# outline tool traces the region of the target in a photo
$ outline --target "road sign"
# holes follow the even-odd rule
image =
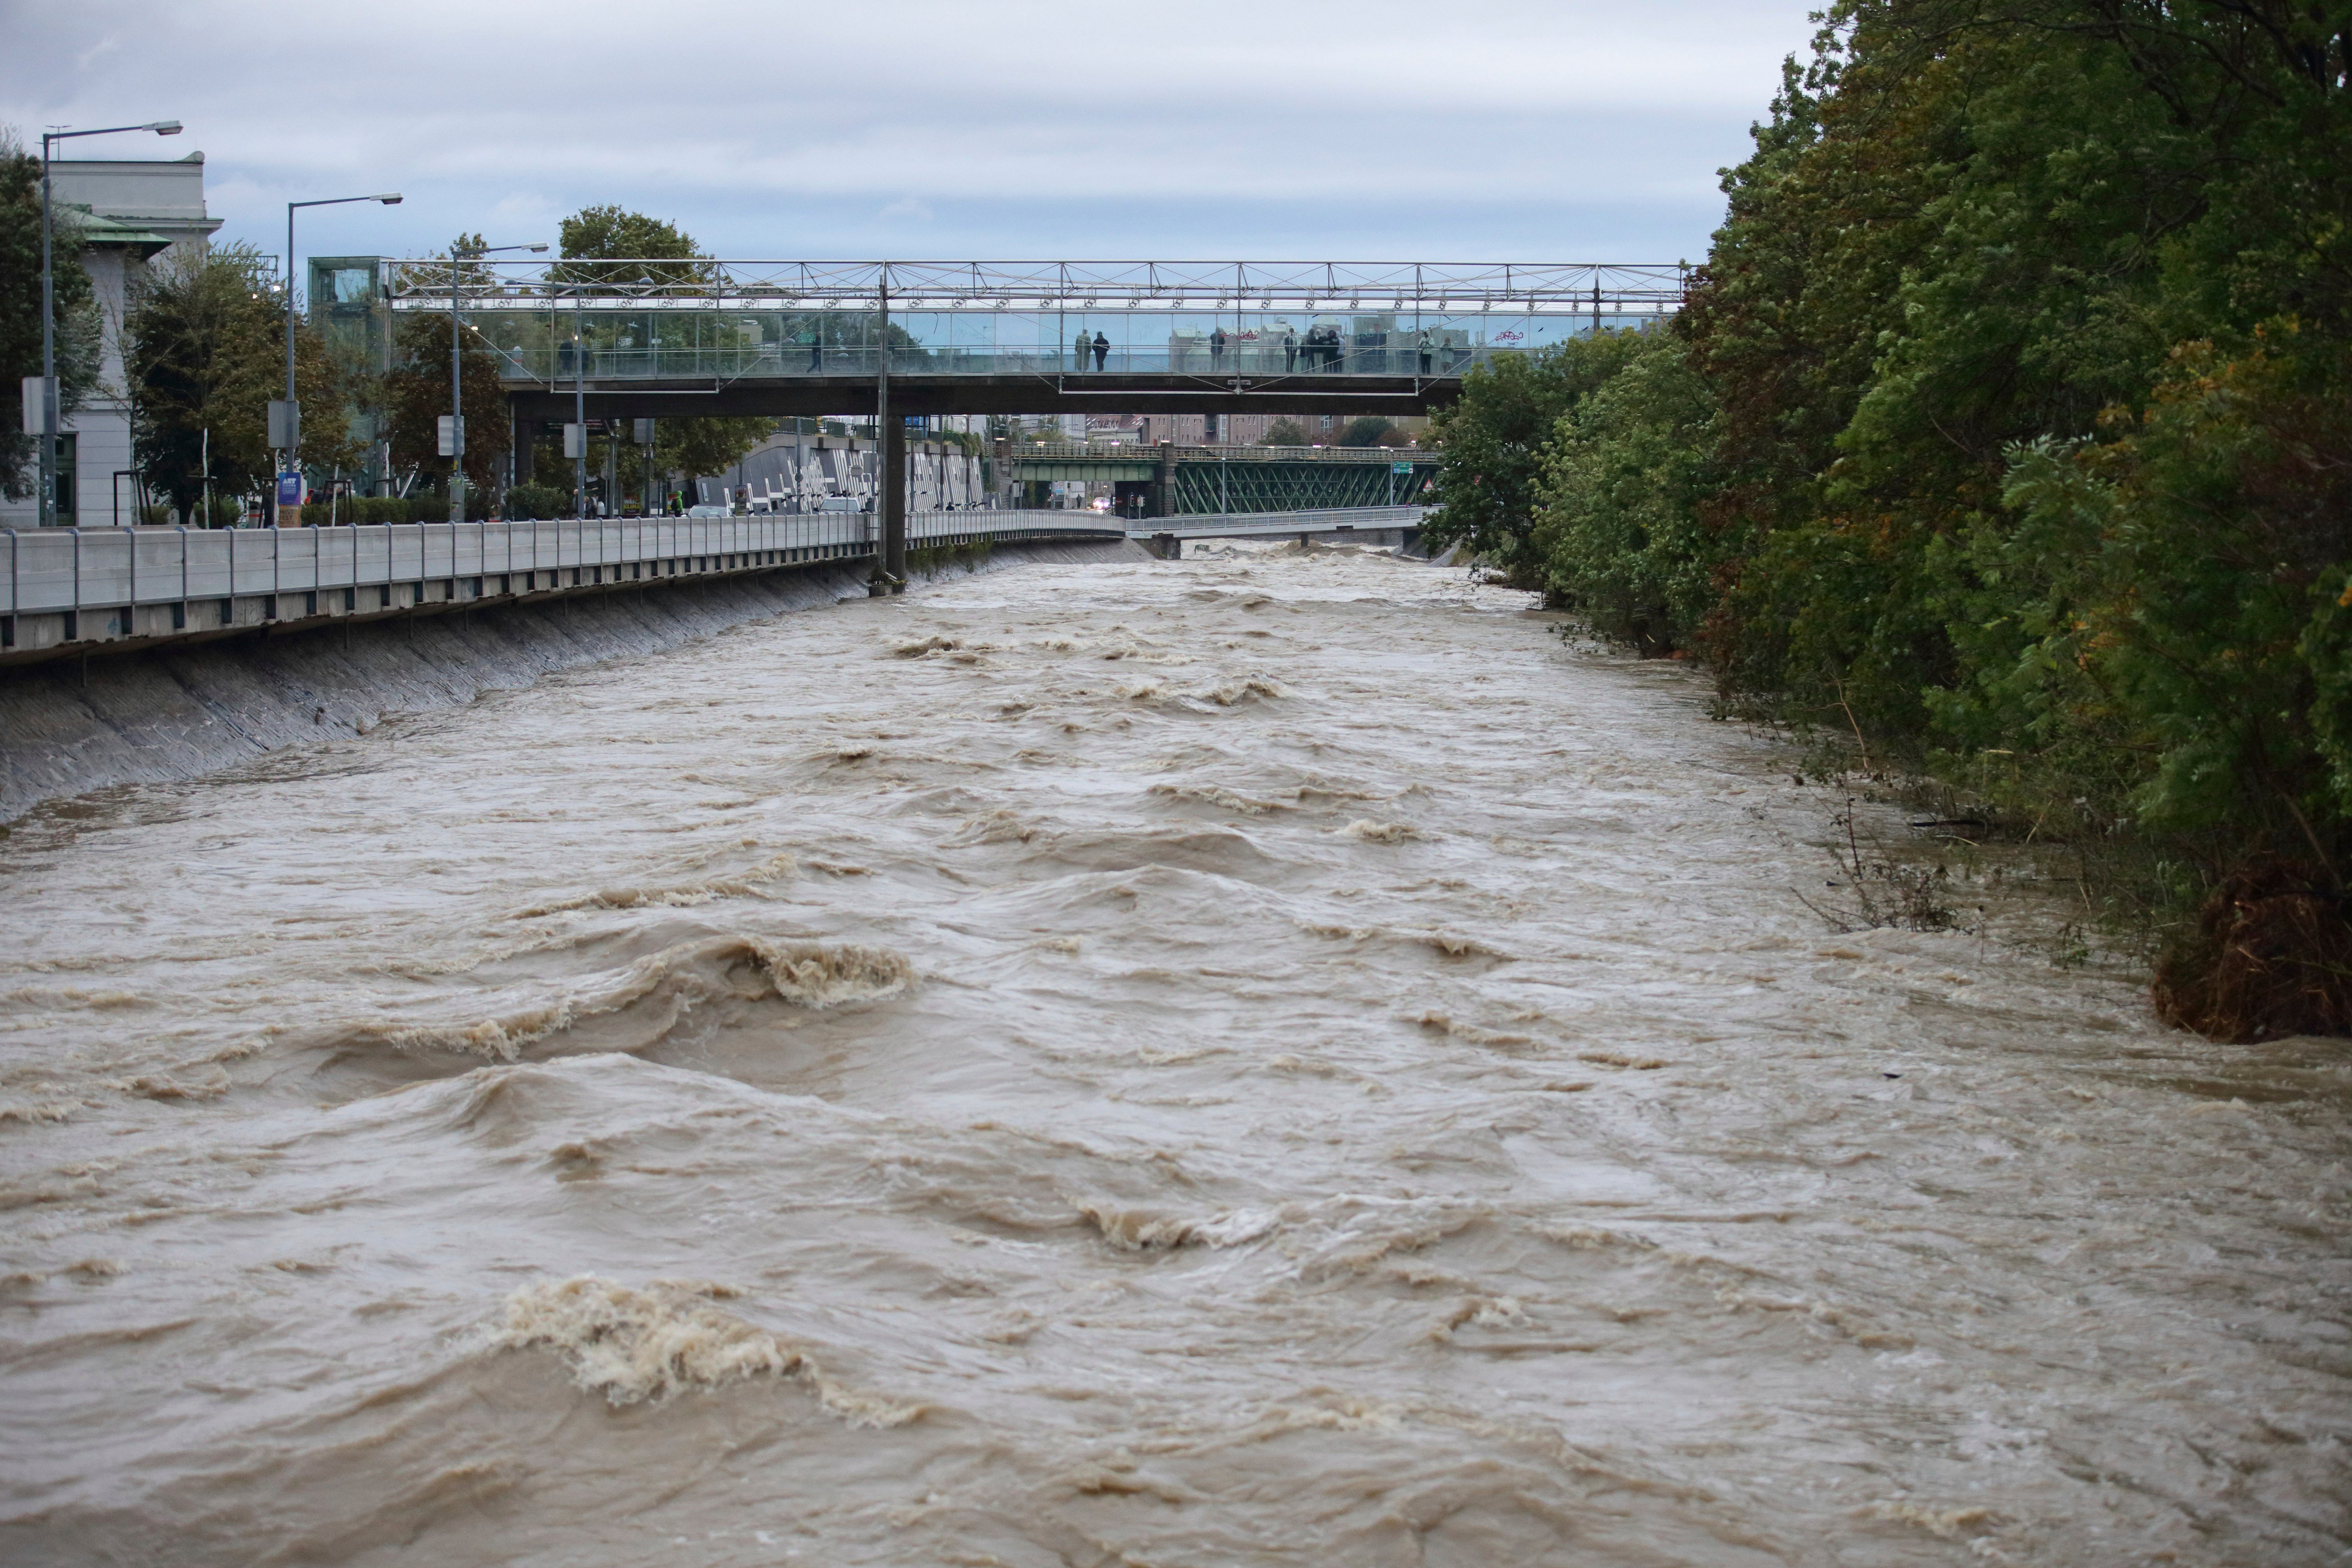
[[[268,445],[276,451],[289,451],[299,446],[299,405],[297,401],[273,399],[268,402]]]
[[[464,421],[461,416],[443,416],[437,417],[437,454],[444,458],[458,457],[464,455]]]
[[[1409,461],[1394,461],[1391,465],[1391,473],[1399,475],[1409,475],[1412,470],[1413,465]]]
[[[584,457],[586,452],[586,427],[583,424],[565,423],[563,426],[563,457],[567,458],[580,458]]]
[[[22,383],[23,412],[23,434],[37,436],[46,434],[45,411],[54,402],[56,380],[35,375],[23,377]]]

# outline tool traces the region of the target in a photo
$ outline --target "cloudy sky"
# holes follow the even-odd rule
[[[1716,170],[1741,157],[1787,54],[1806,45],[1810,0],[1272,0],[1076,5],[1034,0],[870,0],[862,5],[735,0],[410,0],[386,6],[247,0],[0,0],[0,119],[28,140],[41,127],[180,118],[182,138],[112,137],[79,142],[77,155],[206,156],[207,198],[227,237],[281,250],[286,200],[398,189],[405,203],[306,213],[298,240],[301,253],[420,255],[475,229],[496,244],[550,239],[562,215],[614,201],[678,223],[716,255],[763,258],[1295,258],[1652,262],[1700,257],[1721,209]]]

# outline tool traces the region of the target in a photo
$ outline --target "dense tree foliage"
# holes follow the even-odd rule
[[[2050,830],[2139,845],[2144,894],[2176,912],[2158,997],[2182,1021],[2241,1037],[2352,1024],[2345,875],[2352,832],[2352,5],[2336,0],[1840,0],[1802,65],[1792,62],[1749,160],[1725,176],[1729,213],[1673,333],[1589,341],[1474,376],[1445,426],[1443,527],[1648,650],[1701,653],[1734,701],[1853,735],[1873,756],[1944,776]]]
[[[379,393],[393,469],[405,474],[412,468],[443,486],[450,470],[462,461],[469,489],[485,497],[496,481],[510,440],[509,411],[499,377],[501,357],[477,333],[460,332],[457,369],[467,429],[465,455],[459,460],[438,455],[438,419],[450,410],[452,368],[452,324],[445,312],[409,312],[399,316],[394,369],[384,377]]]
[[[713,268],[692,237],[667,222],[612,205],[587,207],[559,224],[561,260],[549,269],[551,279],[593,293],[657,293],[669,289],[700,290],[709,283]],[[694,476],[719,473],[740,458],[773,429],[773,420],[757,417],[678,417],[660,420],[656,427],[656,470]],[[624,431],[614,458],[634,475],[642,464],[641,451]],[[589,465],[592,477],[604,471],[609,440],[600,436],[590,444]],[[675,327],[656,318],[654,341],[643,346],[657,351],[665,345],[658,334],[666,329],[685,333],[698,330],[690,316]],[[569,471],[558,447],[540,468],[551,477]],[[838,334],[842,325],[835,321],[827,330]]]
[[[1539,582],[1543,569],[1531,546],[1538,481],[1543,453],[1561,418],[1606,382],[1634,351],[1630,338],[1611,334],[1507,359],[1466,376],[1462,399],[1432,417],[1430,440],[1442,450],[1438,484],[1444,506],[1430,520],[1424,535],[1438,551],[1458,542],[1496,560],[1519,582]]]
[[[37,440],[20,434],[22,378],[41,374],[43,333],[41,287],[40,158],[24,149],[11,132],[0,131],[0,493],[17,499],[37,489],[38,456]],[[62,414],[70,414],[82,405],[100,378],[101,323],[89,278],[79,260],[83,247],[79,210],[59,206],[53,211],[52,286],[57,331],[55,348]]]
[[[124,331],[125,367],[132,409],[134,456],[144,486],[185,515],[204,492],[206,445],[215,494],[238,494],[265,489],[274,468],[268,442],[267,405],[284,392],[286,321],[283,296],[273,288],[273,262],[247,244],[173,254],[149,269],[133,292]],[[317,333],[299,322],[296,336],[297,395],[302,405],[302,454],[307,468],[353,468],[363,455],[350,433],[351,386]]]

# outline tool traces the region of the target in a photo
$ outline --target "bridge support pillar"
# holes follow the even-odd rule
[[[1163,441],[1160,446],[1155,470],[1147,500],[1147,515],[1160,517],[1172,515],[1174,509],[1174,474],[1175,459],[1172,441]]]
[[[907,458],[903,419],[885,419],[881,435],[881,470],[878,482],[880,536],[877,567],[887,580],[887,593],[904,593],[908,569],[907,521]]]
[[[520,415],[521,398],[510,395],[509,399],[511,455],[511,484],[518,487],[532,483],[534,474],[533,456],[536,437],[540,431],[541,422],[536,418],[527,419]]]
[[[1153,534],[1148,545],[1153,554],[1163,560],[1181,560],[1181,541],[1179,536],[1171,532]]]

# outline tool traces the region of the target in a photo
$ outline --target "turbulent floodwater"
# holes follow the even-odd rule
[[[1822,886],[1828,799],[1795,786],[1761,741],[1708,720],[1687,672],[1572,649],[1517,595],[1370,553],[1033,567],[766,621],[188,785],[143,785],[46,810],[0,847],[0,1554],[13,1563],[1433,1564],[2326,1563],[2352,1553],[2346,1078],[2332,1047],[2217,1047],[2159,1030],[2136,988],[1966,935],[1832,931],[1794,894]]]

